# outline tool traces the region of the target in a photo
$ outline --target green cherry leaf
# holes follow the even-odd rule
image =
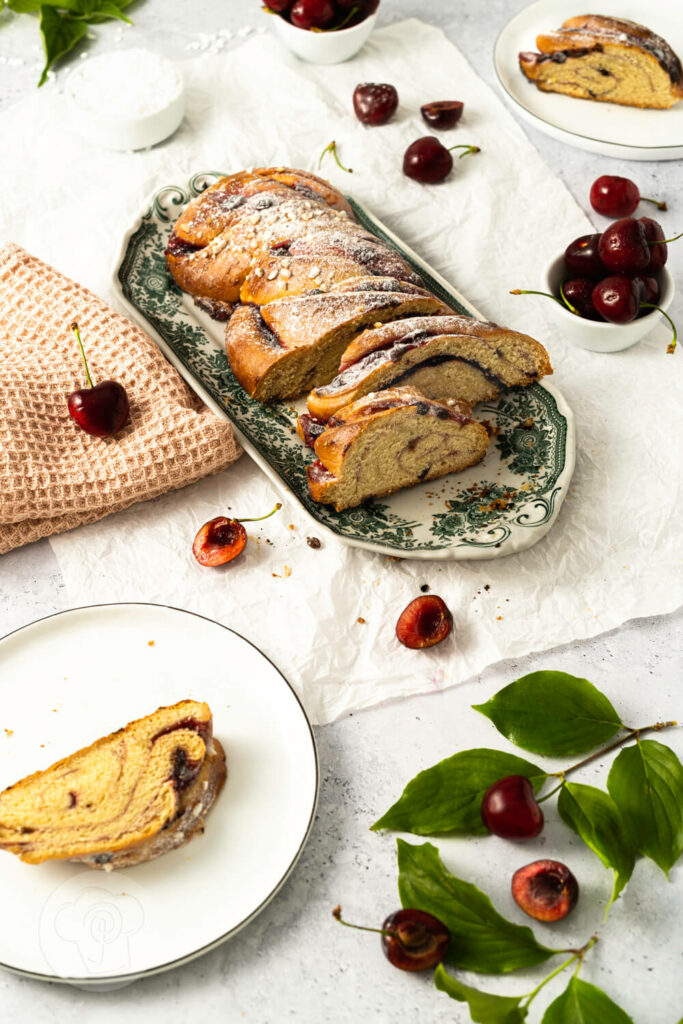
[[[516,745],[533,753],[556,757],[578,754],[592,749],[609,740],[623,725],[608,699],[588,681],[560,671],[538,671],[522,677],[502,689],[487,703],[472,706],[491,720],[500,733]]]
[[[683,851],[683,766],[677,756],[669,747],[652,740],[642,740],[620,752],[613,764],[607,780],[607,788],[620,813],[625,827],[636,850],[654,861],[666,875]]]
[[[471,1019],[474,1024],[520,1024],[527,1018],[528,1010],[519,1005],[523,997],[508,997],[489,994],[464,984],[447,973],[440,963],[435,970],[434,979],[437,989],[448,994],[452,998],[461,1002],[467,1002]]]
[[[573,976],[565,991],[547,1008],[542,1020],[542,1024],[634,1024],[632,1018],[627,1014],[600,989]]]
[[[481,803],[486,790],[501,778],[511,775],[522,775],[530,779],[537,792],[547,777],[540,768],[521,758],[494,749],[474,748],[454,755],[421,772],[409,782],[399,800],[379,819],[371,826],[373,830],[390,829],[406,831],[421,835],[457,831],[473,834],[488,834],[481,817]]]
[[[47,72],[54,63],[72,49],[81,38],[86,35],[88,29],[86,23],[62,17],[55,9],[45,5],[40,8],[40,29],[43,40],[46,60],[38,85],[42,86],[47,78]]]
[[[451,940],[446,960],[452,965],[477,972],[499,974],[539,964],[559,952],[539,945],[530,928],[514,924],[498,914],[488,897],[474,885],[452,875],[441,862],[437,849],[430,842],[416,846],[398,839],[399,894],[403,906],[420,909],[436,916],[450,930]]]
[[[591,786],[574,783],[565,783],[560,792],[558,800],[558,808],[560,815],[565,822],[601,860],[604,865],[614,871],[614,885],[610,903],[616,899],[630,878],[635,864],[635,853],[617,807],[609,795],[601,790]]]

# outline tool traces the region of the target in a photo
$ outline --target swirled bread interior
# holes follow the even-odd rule
[[[50,859],[72,859],[106,869],[138,863],[153,858],[189,840],[201,824],[226,779],[225,756],[220,743],[212,737],[212,714],[207,704],[188,700],[164,707],[11,786],[0,794],[0,848],[15,854],[28,863],[37,864]]]

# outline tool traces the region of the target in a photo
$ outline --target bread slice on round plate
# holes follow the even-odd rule
[[[140,864],[187,843],[197,831],[203,831],[203,820],[223,787],[227,773],[223,748],[212,734],[212,717],[209,705],[187,699],[143,717],[45,769],[27,777],[0,793],[0,848],[34,865],[51,859],[78,861],[103,870]]]
[[[666,40],[642,25],[626,19],[590,14],[572,17],[564,21],[560,29],[538,35],[536,44],[540,52],[520,52],[519,62],[522,73],[542,91],[562,93],[573,97],[643,108],[668,109],[683,98],[683,86],[681,61]]]

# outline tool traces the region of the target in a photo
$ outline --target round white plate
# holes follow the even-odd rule
[[[559,27],[564,20],[585,10],[577,0],[538,0],[511,19],[499,35],[494,48],[494,68],[507,97],[515,106],[518,114],[542,132],[576,147],[606,156],[634,160],[670,160],[683,158],[683,100],[669,110],[646,110],[578,99],[558,94],[542,92],[525,78],[519,68],[518,55],[520,51],[536,51],[536,34]],[[596,6],[601,14],[626,18],[643,24],[664,38],[679,56],[683,54],[683,3],[679,0],[601,0]]]
[[[0,930],[0,966],[35,977],[81,985],[108,986],[174,967],[209,950],[249,922],[279,890],[301,853],[312,824],[318,789],[317,757],[310,725],[296,695],[276,667],[244,638],[216,622],[179,609],[147,604],[113,604],[70,610],[38,621],[0,639],[0,790],[143,715],[186,698],[208,701],[214,715],[214,732],[225,748],[229,772],[225,787],[207,818],[205,833],[174,852],[137,867],[106,873],[63,861],[29,866],[10,853],[0,852],[1,925]]]

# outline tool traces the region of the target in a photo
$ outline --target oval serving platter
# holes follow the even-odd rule
[[[198,308],[190,296],[180,291],[167,270],[163,253],[174,223],[188,202],[222,175],[217,172],[196,173],[185,186],[168,185],[155,192],[124,239],[114,272],[114,287],[122,304],[153,338],[199,397],[218,415],[231,421],[239,442],[285,497],[293,497],[318,526],[347,544],[402,558],[481,560],[519,552],[542,539],[557,517],[574,469],[575,435],[573,414],[557,388],[545,383],[506,392],[496,402],[478,404],[475,413],[498,429],[484,461],[459,474],[451,475],[339,513],[310,499],[304,468],[314,457],[295,434],[296,415],[305,408],[304,401],[264,405],[250,398],[233,377],[223,348],[223,327]],[[372,233],[392,243],[423,278],[428,288],[460,314],[481,318],[479,313],[450,285],[358,202],[347,196],[358,220]]]

